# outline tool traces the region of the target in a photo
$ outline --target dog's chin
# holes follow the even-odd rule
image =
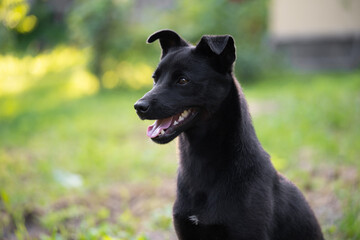
[[[167,128],[162,130],[161,133],[156,136],[149,136],[153,142],[160,144],[165,144],[170,142],[183,132],[187,130],[192,127],[197,120],[198,120],[200,111],[196,108],[189,108],[189,109],[168,118],[172,118],[171,123]],[[156,125],[156,121],[152,126],[149,127],[149,129],[155,125]],[[159,121],[165,121],[162,119],[160,120],[156,120]]]
[[[158,144],[165,144],[170,142],[178,136],[181,132],[176,133],[170,134],[167,136],[160,136],[153,138],[151,138],[152,141]]]

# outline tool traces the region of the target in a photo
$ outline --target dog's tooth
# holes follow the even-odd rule
[[[180,115],[184,118],[185,118],[189,115],[189,111],[187,110],[186,110]]]
[[[179,122],[184,120],[184,119],[181,115],[179,118]]]
[[[165,134],[165,131],[162,129],[160,133],[161,135]]]
[[[175,125],[179,124],[178,123],[175,119],[174,124]]]

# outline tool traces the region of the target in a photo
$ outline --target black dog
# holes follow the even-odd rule
[[[323,239],[320,227],[310,207],[297,187],[276,172],[267,154],[259,142],[254,130],[246,101],[239,85],[232,72],[235,55],[234,39],[230,36],[203,36],[197,45],[193,46],[186,42],[175,32],[168,30],[162,30],[151,35],[146,42],[151,43],[159,38],[162,49],[161,60],[154,74],[154,88],[135,104],[135,108],[140,118],[157,120],[148,129],[147,135],[156,143],[168,143],[179,135],[180,162],[177,185],[177,198],[173,208],[174,224],[179,240],[319,240]]]

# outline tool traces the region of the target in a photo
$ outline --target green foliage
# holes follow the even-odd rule
[[[24,51],[32,54],[53,47],[57,44],[67,40],[66,31],[66,27],[62,19],[61,13],[56,8],[61,7],[59,6],[55,7],[50,4],[56,4],[56,1],[50,3],[45,0],[37,0],[33,1],[21,0],[5,0],[0,2],[0,52],[15,52],[21,56],[24,52]],[[69,4],[68,2],[64,2],[59,5],[64,6]]]
[[[146,9],[138,8],[126,1],[120,1],[108,0],[104,1],[96,0],[86,1],[86,4],[79,0],[74,5],[68,17],[69,30],[74,41],[83,46],[91,46],[92,52],[91,69],[101,81],[106,81],[104,74],[108,71],[112,72],[118,68],[116,62],[125,58],[131,62],[142,62],[154,64],[158,58],[159,54],[158,46],[146,47],[145,40],[149,34],[159,29],[170,28],[176,30],[180,34],[194,43],[204,34],[230,34],[234,36],[237,46],[238,62],[236,72],[241,79],[251,80],[260,76],[263,72],[273,68],[278,61],[273,61],[273,54],[268,51],[264,43],[266,39],[267,19],[267,0],[257,0],[240,2],[233,2],[224,0],[194,1],[183,0],[175,2],[174,6],[170,7],[164,11],[160,8],[149,5]]]
[[[32,15],[27,17],[29,9],[29,4],[24,0],[15,0],[13,1],[1,1],[0,4],[0,53],[4,51],[10,50],[14,48],[14,44],[16,33],[19,32],[26,33],[30,31],[35,27],[36,21],[36,17]]]
[[[67,30],[67,26],[64,21],[65,13],[61,12],[61,9],[66,9],[71,7],[70,1],[52,1],[50,2],[46,0],[37,0],[32,2],[30,12],[33,15],[38,19],[37,23],[33,30],[26,34],[21,35],[17,35],[17,51],[21,50],[20,54],[25,51],[31,54],[35,54],[51,49],[55,48],[57,45],[68,41]]]
[[[14,47],[14,34],[7,29],[2,26],[0,26],[0,53],[8,51]]]
[[[130,2],[126,1],[104,0],[76,0],[68,17],[68,23],[71,36],[74,41],[83,46],[92,48],[92,56],[90,64],[91,69],[96,76],[100,79],[104,73],[104,69],[102,62],[107,58],[118,58],[128,47],[131,42],[126,23],[128,16]]]
[[[177,6],[171,13],[171,15],[165,16],[166,22],[170,27],[178,31],[179,33],[192,41],[198,41],[199,37],[206,34],[231,34],[235,39],[237,50],[237,66],[235,70],[238,77],[243,80],[252,80],[261,76],[262,72],[274,67],[274,61],[269,60],[273,55],[264,44],[266,37],[268,13],[268,0],[239,1],[239,2],[223,0],[204,0],[196,1],[184,0],[177,2]]]
[[[33,15],[29,15],[29,7],[30,9],[29,3],[25,0],[15,0],[11,1],[0,1],[0,20],[3,25],[7,28],[15,31],[19,33],[26,33],[31,32],[34,28],[37,22],[37,18]]]
[[[270,69],[273,70],[280,61],[273,61],[274,55],[265,47],[267,24],[267,10],[268,0],[237,1],[219,0],[199,1],[179,0],[165,7],[157,4],[152,5],[144,1],[144,7],[129,0],[76,0],[70,5],[66,3],[61,3],[66,11],[56,11],[49,1],[37,0],[25,12],[37,19],[37,23],[28,34],[14,34],[7,28],[0,28],[1,50],[12,49],[21,49],[31,53],[35,53],[58,43],[70,44],[82,48],[86,48],[90,54],[88,63],[91,71],[97,77],[101,88],[124,88],[123,79],[115,77],[116,80],[109,83],[108,79],[120,71],[119,63],[125,60],[132,65],[142,64],[155,65],[159,55],[159,49],[157,45],[147,46],[144,41],[154,31],[166,28],[174,29],[187,39],[194,43],[204,34],[232,34],[236,41],[238,55],[236,73],[239,78],[251,81],[257,78]],[[8,10],[10,14],[16,10]],[[11,19],[4,15],[6,20]],[[22,0],[17,1],[27,3]]]

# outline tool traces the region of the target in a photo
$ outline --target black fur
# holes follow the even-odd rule
[[[163,29],[149,37],[148,43],[159,39],[163,51],[160,63],[154,75],[155,83],[153,89],[136,103],[135,107],[141,119],[163,119],[177,114],[191,107],[196,113],[188,122],[164,135],[151,139],[158,143],[167,143],[179,135],[180,163],[177,182],[177,197],[173,208],[174,224],[179,240],[319,240],[323,239],[320,227],[311,209],[298,188],[275,170],[268,155],[259,142],[254,130],[246,101],[240,86],[232,73],[232,67],[235,60],[235,50],[233,38],[229,36],[203,36],[197,46],[190,45],[173,31]],[[188,80],[186,84],[179,84],[180,77]]]

